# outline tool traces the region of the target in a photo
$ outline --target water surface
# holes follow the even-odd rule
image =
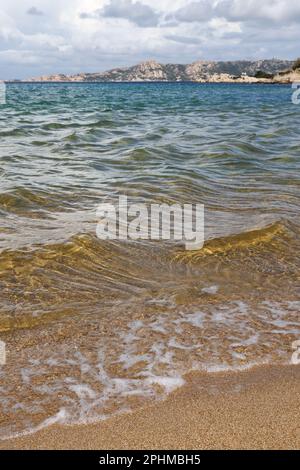
[[[7,86],[7,105],[0,108],[0,338],[7,343],[7,364],[0,368],[1,437],[58,421],[70,423],[99,419],[142,405],[148,400],[161,397],[183,383],[183,374],[192,369],[214,372],[225,369],[241,369],[265,363],[289,363],[292,351],[291,344],[300,337],[299,309],[300,223],[299,215],[300,165],[299,123],[300,107],[291,103],[291,87],[272,85],[190,84],[24,84]],[[105,201],[115,202],[124,193],[132,203],[201,203],[205,205],[206,244],[203,250],[188,253],[176,242],[133,242],[101,241],[96,238],[96,206]]]

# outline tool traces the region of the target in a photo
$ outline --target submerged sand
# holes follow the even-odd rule
[[[33,434],[0,443],[0,449],[186,449],[300,449],[300,366],[272,367],[256,367],[247,371],[210,374],[202,373],[193,373],[186,375],[186,385],[172,393],[166,400],[156,403],[134,412],[121,415],[96,424],[72,426],[53,426]]]

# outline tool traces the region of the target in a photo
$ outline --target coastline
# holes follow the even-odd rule
[[[139,81],[77,81],[59,81],[51,80],[47,81],[45,80],[41,81],[33,80],[14,80],[4,80],[3,82],[8,85],[9,84],[35,84],[39,85],[44,84],[59,84],[63,85],[67,84],[69,85],[102,84],[143,84],[147,85],[152,84],[189,84],[200,85],[198,84],[207,85],[218,85],[220,84],[233,85],[237,84],[242,85],[291,85],[294,81],[266,80],[251,81],[243,80],[221,81],[194,81],[190,80],[182,81],[147,81],[143,80]]]
[[[64,73],[53,73],[49,75],[45,75],[33,77],[27,77],[24,81],[36,82],[82,83],[90,82],[107,83],[124,83],[128,82],[137,83],[143,82],[150,83],[156,82],[161,83],[180,82],[203,83],[256,83],[291,82],[296,80],[297,62],[277,59],[266,59],[268,60],[244,61],[206,61],[201,60],[195,61],[189,64],[164,64],[160,63],[155,60],[147,60],[138,64],[128,67],[121,67],[99,72],[79,72],[71,75]],[[23,81],[16,78],[12,81]]]
[[[51,84],[70,85],[109,85],[113,84],[118,85],[122,84],[125,85],[134,84],[134,85],[169,84],[176,84],[207,85],[264,85],[290,85],[294,82],[277,82],[273,81],[265,82],[264,81],[258,82],[247,82],[245,81],[241,82],[235,81],[237,82],[202,82],[184,81],[180,82],[154,81],[145,82],[147,81],[133,82],[90,82],[52,81],[16,81],[6,81],[5,79],[4,83],[8,85],[8,84],[19,85],[47,85]]]
[[[289,366],[273,365],[256,367],[245,371],[209,373],[194,372],[187,374],[185,385],[169,395],[167,399],[130,413],[119,415],[98,423],[69,426],[55,425],[22,437],[0,441],[0,449],[14,450],[19,449],[103,449],[107,450],[146,449],[300,449],[300,366]]]

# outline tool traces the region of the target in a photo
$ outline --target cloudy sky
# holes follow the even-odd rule
[[[60,72],[65,73],[76,73],[80,71],[101,71],[118,66],[132,65],[146,59],[155,59],[162,62],[188,63],[199,59],[222,60],[278,57],[291,60],[300,55],[300,0],[0,0],[0,79],[21,78]]]

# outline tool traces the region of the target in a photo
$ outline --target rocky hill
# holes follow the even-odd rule
[[[178,64],[161,64],[155,61],[147,61],[131,67],[125,68],[117,68],[101,73],[82,73],[70,76],[62,74],[33,78],[29,81],[45,81],[50,82],[54,81],[63,82],[118,82],[173,81],[221,81],[231,81],[248,77],[254,77],[259,71],[268,74],[275,75],[292,67],[293,62],[291,61],[273,59],[271,60],[247,61],[224,61],[220,62],[208,61],[197,61],[191,64],[186,65]]]

